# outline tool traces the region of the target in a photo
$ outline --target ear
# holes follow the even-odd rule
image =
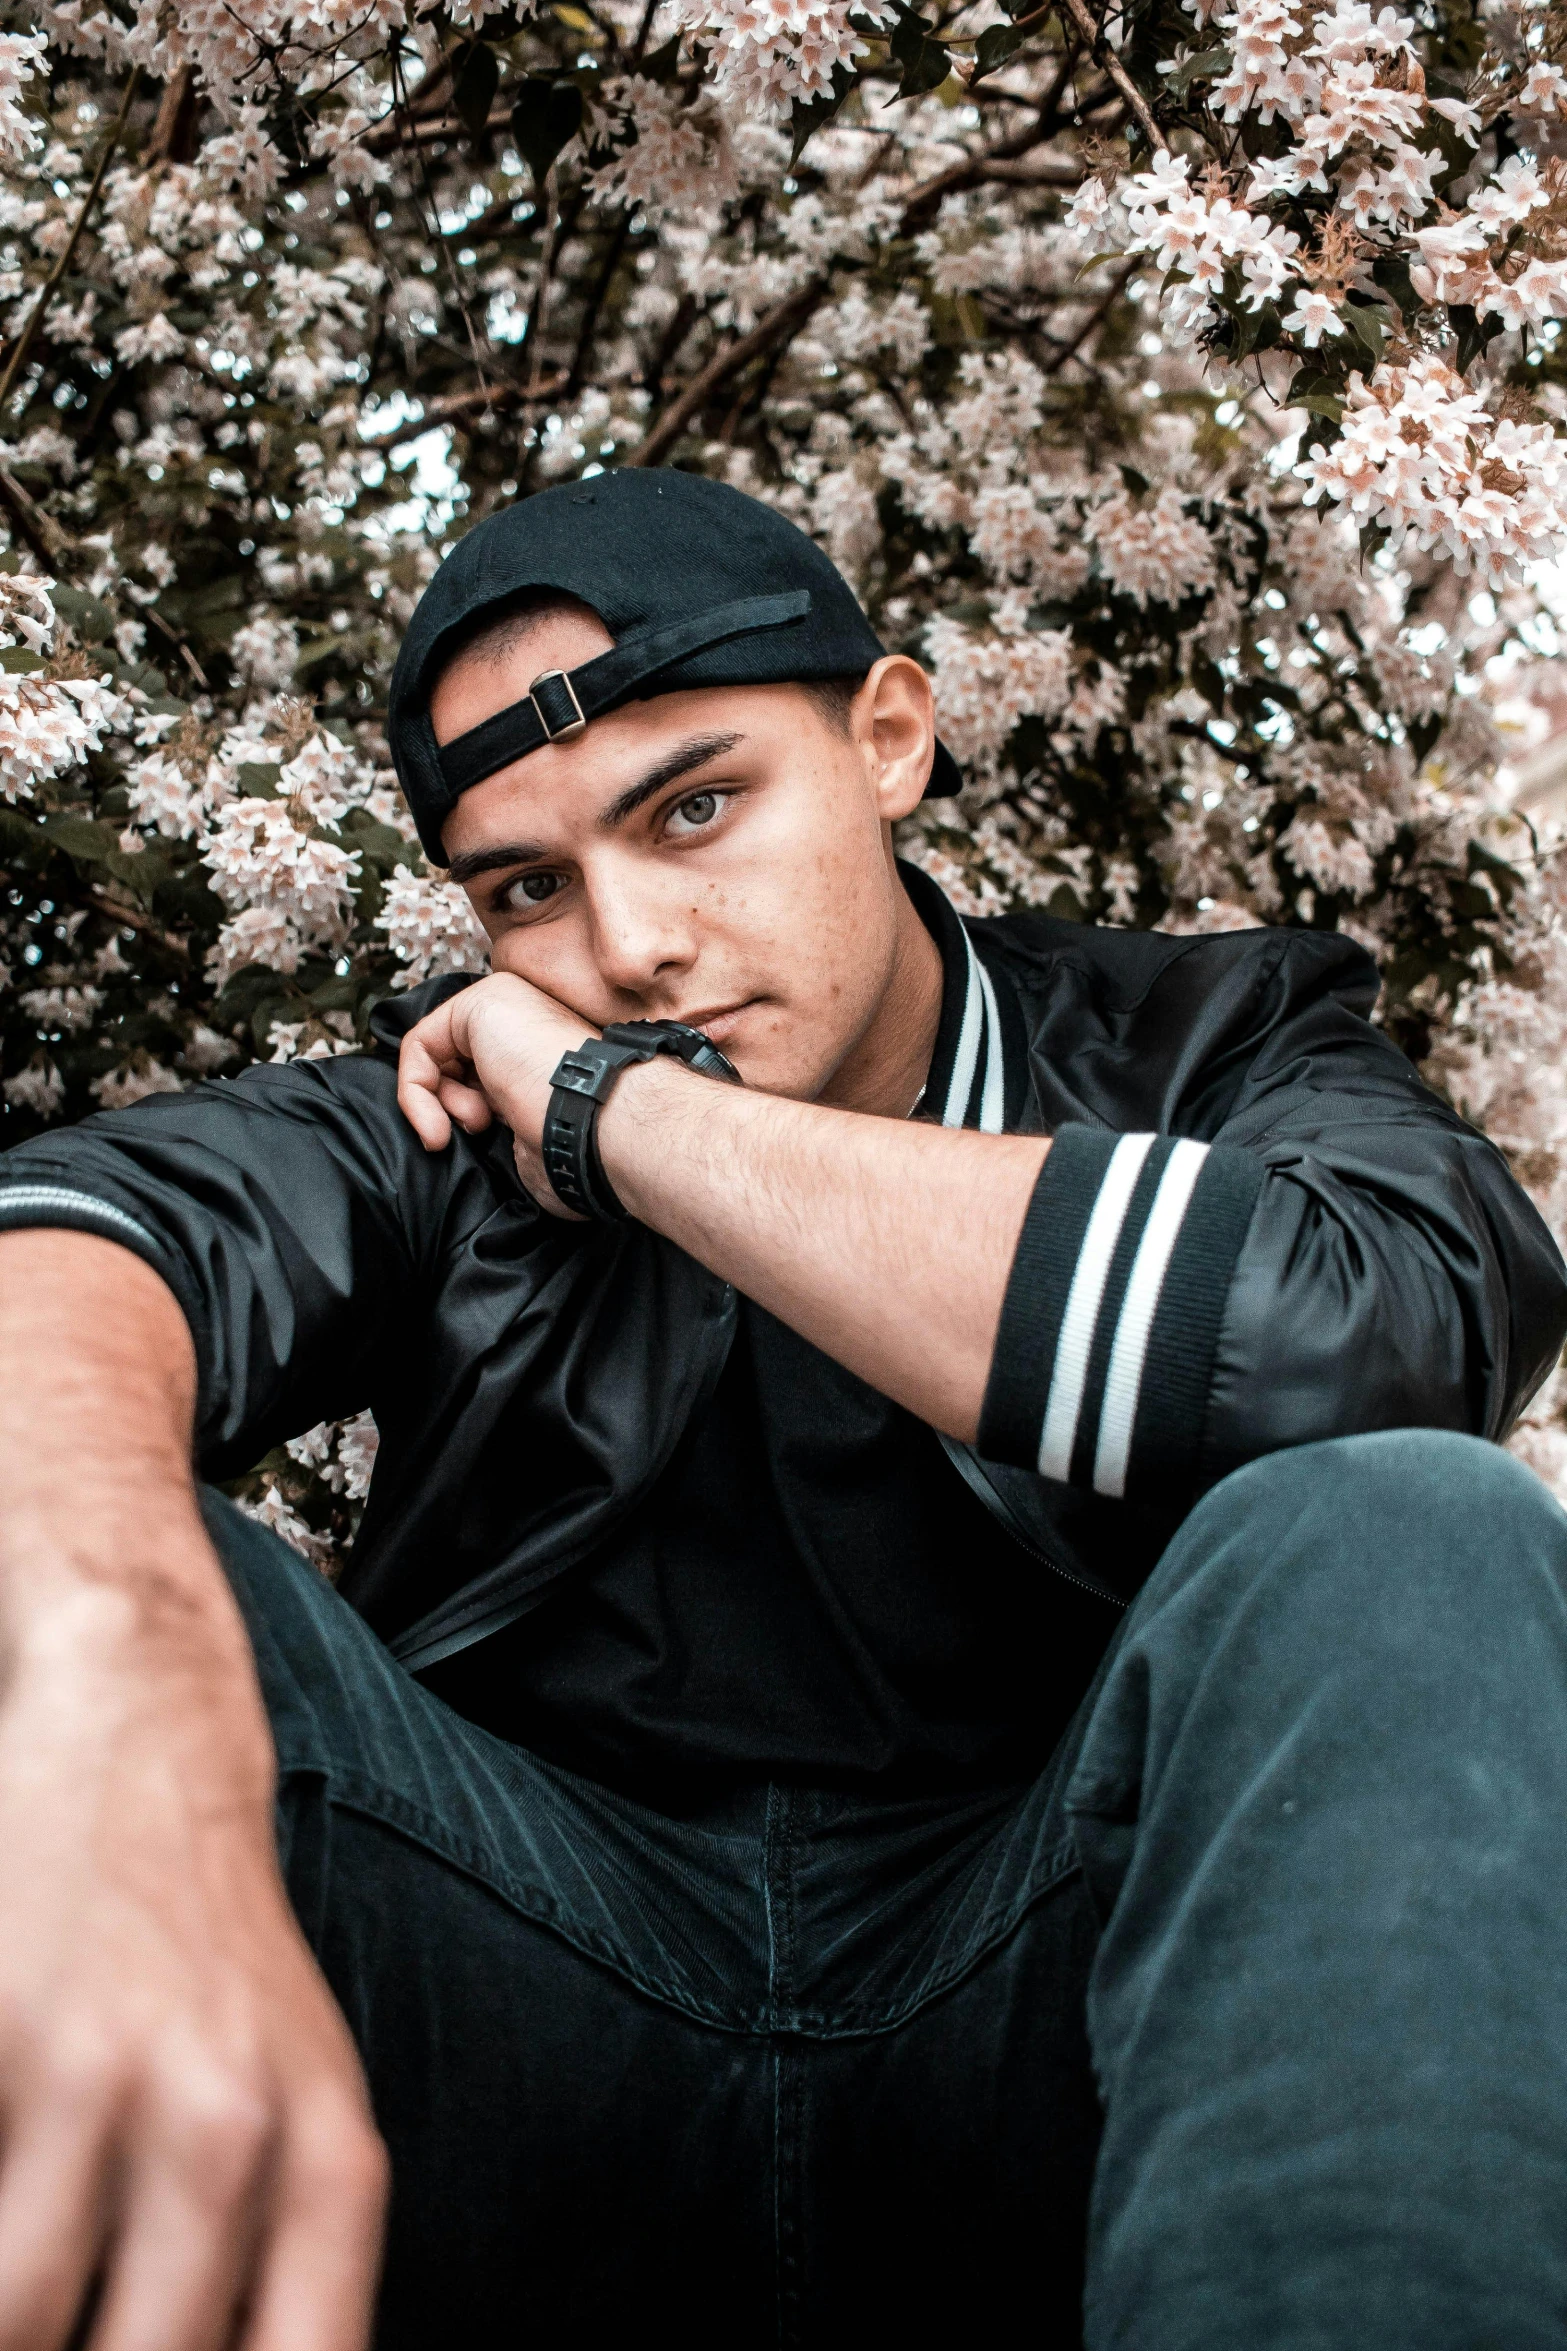
[[[909,815],[921,799],[932,770],[936,737],[933,693],[928,675],[910,656],[884,656],[870,670],[850,709],[852,733],[864,756],[883,822],[892,822]]]

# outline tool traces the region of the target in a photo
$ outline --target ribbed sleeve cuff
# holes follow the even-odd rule
[[[67,1228],[93,1233],[117,1242],[142,1258],[172,1287],[186,1314],[199,1327],[200,1308],[187,1273],[149,1228],[123,1207],[70,1184],[32,1177],[0,1182],[0,1232],[9,1229]]]
[[[1040,1475],[1114,1497],[1169,1499],[1194,1483],[1222,1314],[1264,1174],[1261,1164],[1241,1149],[1166,1136],[1121,1135],[1070,1125],[1057,1133],[1026,1214],[1006,1292],[976,1447],[981,1457],[1035,1469]]]

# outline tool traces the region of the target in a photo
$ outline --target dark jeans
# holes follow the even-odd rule
[[[1066,1742],[1036,1785],[960,1802],[882,1804],[791,1789],[757,1789],[720,1811],[672,1819],[568,1775],[466,1724],[408,1678],[335,1594],[286,1548],[216,1500],[212,1519],[248,1618],[281,1762],[280,1834],[291,1897],[362,2048],[396,2178],[379,2348],[614,2340],[655,2326],[698,2348],[1023,2339],[1112,2351],[1558,2351],[1567,2336],[1567,1519],[1526,1471],[1478,1441],[1412,1431],[1318,1445],[1256,1463],[1214,1490],[1189,1519],[1126,1620]]]

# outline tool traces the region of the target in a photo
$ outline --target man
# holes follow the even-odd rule
[[[493,977],[434,983],[376,1011],[374,1051],[160,1098],[18,1149],[0,1170],[0,1853],[0,2345],[54,2351],[89,2307],[93,2351],[351,2351],[370,2326],[386,2144],[393,2187],[377,2344],[608,2339],[657,2323],[700,2345],[1080,2334],[1098,2348],[1554,2345],[1567,2303],[1567,1519],[1495,1442],[1552,1362],[1567,1322],[1562,1262],[1504,1165],[1369,1026],[1371,964],[1334,935],[1156,938],[1024,916],[967,924],[891,850],[891,826],[955,778],[918,665],[884,653],[831,565],[769,510],[706,480],[634,472],[551,490],[470,533],[416,613],[393,685],[391,741],[428,853],[464,882],[493,945]],[[235,1475],[286,1434],[371,1405],[382,1433],[374,1485],[341,1594],[191,1477]]]

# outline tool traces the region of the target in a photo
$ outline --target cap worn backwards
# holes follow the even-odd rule
[[[639,697],[699,687],[820,681],[864,674],[885,651],[841,574],[808,537],[773,509],[725,484],[684,472],[631,469],[557,486],[492,515],[466,535],[439,569],[414,612],[393,673],[388,722],[392,759],[429,858],[444,864],[441,830],[460,792],[549,742],[572,738],[593,718]],[[428,707],[434,683],[455,645],[488,612],[529,590],[555,590],[593,607],[615,641],[612,648],[566,673],[547,673],[529,695],[442,747],[435,740]],[[939,744],[926,796],[949,796],[961,787],[952,756]]]

